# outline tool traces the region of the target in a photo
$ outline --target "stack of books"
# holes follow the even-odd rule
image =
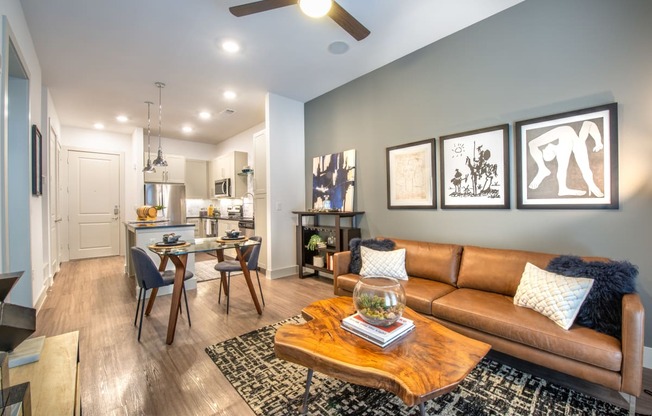
[[[413,330],[415,326],[413,321],[407,318],[402,317],[393,324],[386,327],[376,326],[368,323],[357,313],[343,319],[341,325],[342,328],[371,342],[383,348],[392,343]]]

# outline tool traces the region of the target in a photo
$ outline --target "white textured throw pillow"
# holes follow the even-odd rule
[[[514,304],[532,309],[544,315],[566,330],[570,328],[574,321],[584,300],[592,287],[594,280],[589,278],[561,276],[541,269],[531,264],[527,263],[514,298]]]
[[[360,275],[364,277],[369,276],[374,276],[393,277],[402,280],[408,280],[408,276],[405,267],[405,261],[406,249],[404,248],[391,251],[379,251],[371,249],[367,247],[360,246],[361,262],[361,268]]]

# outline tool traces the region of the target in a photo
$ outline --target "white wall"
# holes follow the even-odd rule
[[[10,28],[13,34],[14,42],[26,71],[29,76],[29,120],[24,130],[29,131],[31,124],[36,124],[41,132],[43,131],[42,116],[41,69],[20,2],[16,0],[2,0],[0,4],[0,15],[6,16],[7,22],[2,24],[2,33],[7,34]],[[28,279],[30,288],[25,300],[19,303],[29,306],[34,306],[45,289],[43,285],[44,279],[43,273],[44,251],[42,238],[43,234],[43,209],[44,203],[42,197],[30,196],[28,202],[18,201],[19,208],[29,213],[29,225],[21,232],[29,238],[29,253],[24,252],[14,255],[11,260],[14,265],[20,264],[26,270],[22,280]],[[10,172],[2,169],[2,181],[6,183],[19,177],[16,175],[31,177],[30,172]],[[29,160],[31,153],[31,142],[25,152],[21,150],[20,154],[3,154],[4,158],[10,157]],[[0,140],[5,147],[7,138],[4,122],[0,131]],[[12,221],[5,216],[10,201],[3,201],[2,212],[3,221]],[[2,261],[3,271],[10,271],[3,269],[7,267],[17,270],[8,265],[9,259],[4,258],[6,251],[3,250],[3,257]],[[2,164],[3,168],[7,166],[5,158]],[[5,83],[5,73],[0,80]],[[1,228],[6,231],[6,224]],[[3,239],[8,235],[4,232]],[[3,121],[6,115],[2,114]],[[24,139],[29,140],[29,136]]]
[[[265,123],[261,123],[240,133],[228,139],[217,144],[217,156],[223,155],[233,151],[238,151],[247,152],[248,156],[248,164],[253,166],[253,135],[261,130],[265,129]]]
[[[278,95],[269,93],[266,98],[266,127],[268,138],[268,204],[270,211],[268,218],[268,234],[273,241],[271,245],[271,254],[267,262],[268,277],[275,278],[296,274],[296,216],[292,210],[305,210],[305,181],[304,172],[305,168],[304,131],[304,104]]]

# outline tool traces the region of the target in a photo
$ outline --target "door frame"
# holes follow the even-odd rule
[[[125,185],[124,163],[125,157],[124,152],[112,151],[104,149],[94,149],[75,146],[67,146],[62,146],[63,158],[61,166],[61,181],[65,190],[60,196],[62,215],[62,220],[60,224],[60,237],[62,244],[62,250],[60,253],[61,262],[70,261],[69,234],[70,221],[69,220],[69,153],[72,151],[113,155],[119,156],[119,169],[121,173],[119,184],[119,202],[120,212],[118,221],[119,223],[119,244],[118,251],[119,255],[124,255],[125,251],[125,227],[123,226],[125,217],[125,197],[124,193]]]

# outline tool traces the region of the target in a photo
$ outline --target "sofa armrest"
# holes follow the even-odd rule
[[[333,271],[334,293],[338,295],[338,276],[340,275],[349,273],[349,269],[351,258],[351,252],[349,251],[340,252],[334,253],[333,260]]]
[[[621,391],[638,397],[641,393],[642,385],[643,354],[644,344],[644,309],[638,294],[624,294],[622,301],[622,352],[623,354]]]

